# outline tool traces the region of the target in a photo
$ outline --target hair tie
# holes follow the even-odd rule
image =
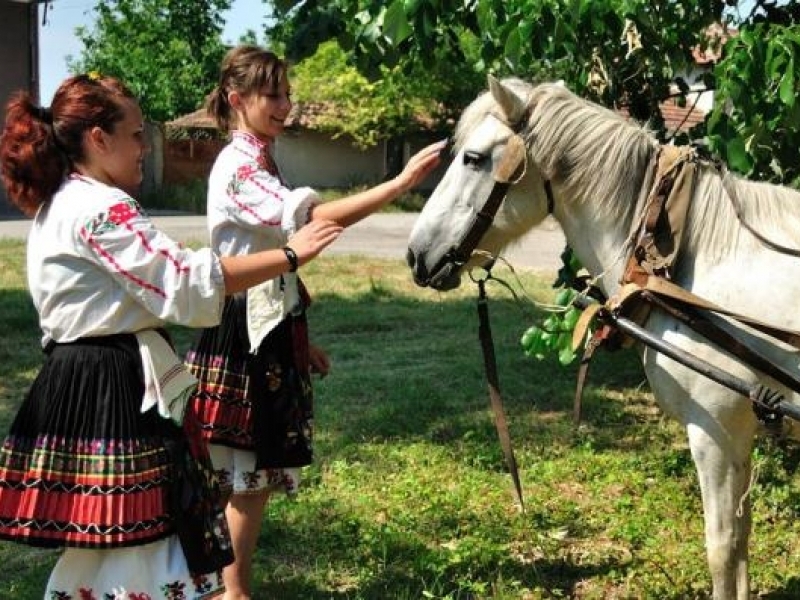
[[[53,115],[51,109],[48,107],[35,107],[35,114],[37,118],[47,124],[53,124]]]

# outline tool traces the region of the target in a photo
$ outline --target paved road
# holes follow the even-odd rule
[[[349,228],[324,252],[328,254],[357,254],[404,260],[409,234],[417,215],[413,213],[376,213]],[[513,247],[507,250],[504,255],[515,268],[523,267],[539,271],[555,273],[561,264],[559,256],[565,245],[563,233],[555,221],[549,218]],[[205,218],[201,216],[154,216],[154,223],[175,239],[185,242],[193,240],[202,241],[206,240]],[[0,238],[6,237],[24,239],[27,235],[31,221],[23,219],[0,221]]]

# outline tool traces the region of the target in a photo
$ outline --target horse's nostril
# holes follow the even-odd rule
[[[408,266],[412,269],[414,268],[416,261],[415,256],[412,250],[408,249],[407,251],[406,258]]]

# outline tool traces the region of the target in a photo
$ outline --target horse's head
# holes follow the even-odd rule
[[[456,131],[454,160],[427,202],[411,233],[407,258],[417,284],[441,290],[453,289],[459,285],[462,269],[486,263],[504,247],[544,219],[548,211],[543,178],[536,165],[530,160],[528,128],[533,106],[531,98],[534,87],[517,79],[499,81],[489,76],[489,91],[478,97],[466,110],[460,120]]]

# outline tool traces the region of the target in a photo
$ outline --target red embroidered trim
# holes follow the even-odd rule
[[[165,257],[175,268],[178,273],[187,273],[190,271],[190,267],[184,265],[166,249],[162,248],[158,249],[154,249],[141,231],[135,230],[130,224],[126,224],[126,228],[130,231],[136,234],[136,235],[140,240],[143,246],[148,252],[157,253]]]
[[[108,262],[117,272],[126,277],[141,287],[148,290],[165,299],[168,297],[165,291],[134,275],[121,267],[114,257],[108,252],[90,235],[88,235],[86,229],[82,227],[81,234],[85,241],[102,257],[108,261]]]
[[[278,226],[282,223],[280,219],[266,220],[255,209],[236,199],[240,186],[235,184],[240,182],[249,181],[262,192],[283,203],[281,195],[259,183],[254,177],[260,170],[251,164],[244,164],[237,167],[233,179],[229,184],[226,191],[228,197],[234,205],[242,211],[251,215],[262,225],[271,226]],[[234,143],[233,149],[259,164],[259,157],[266,148],[266,144],[254,136],[237,130],[234,134],[234,142],[238,141],[248,146],[244,148]]]

